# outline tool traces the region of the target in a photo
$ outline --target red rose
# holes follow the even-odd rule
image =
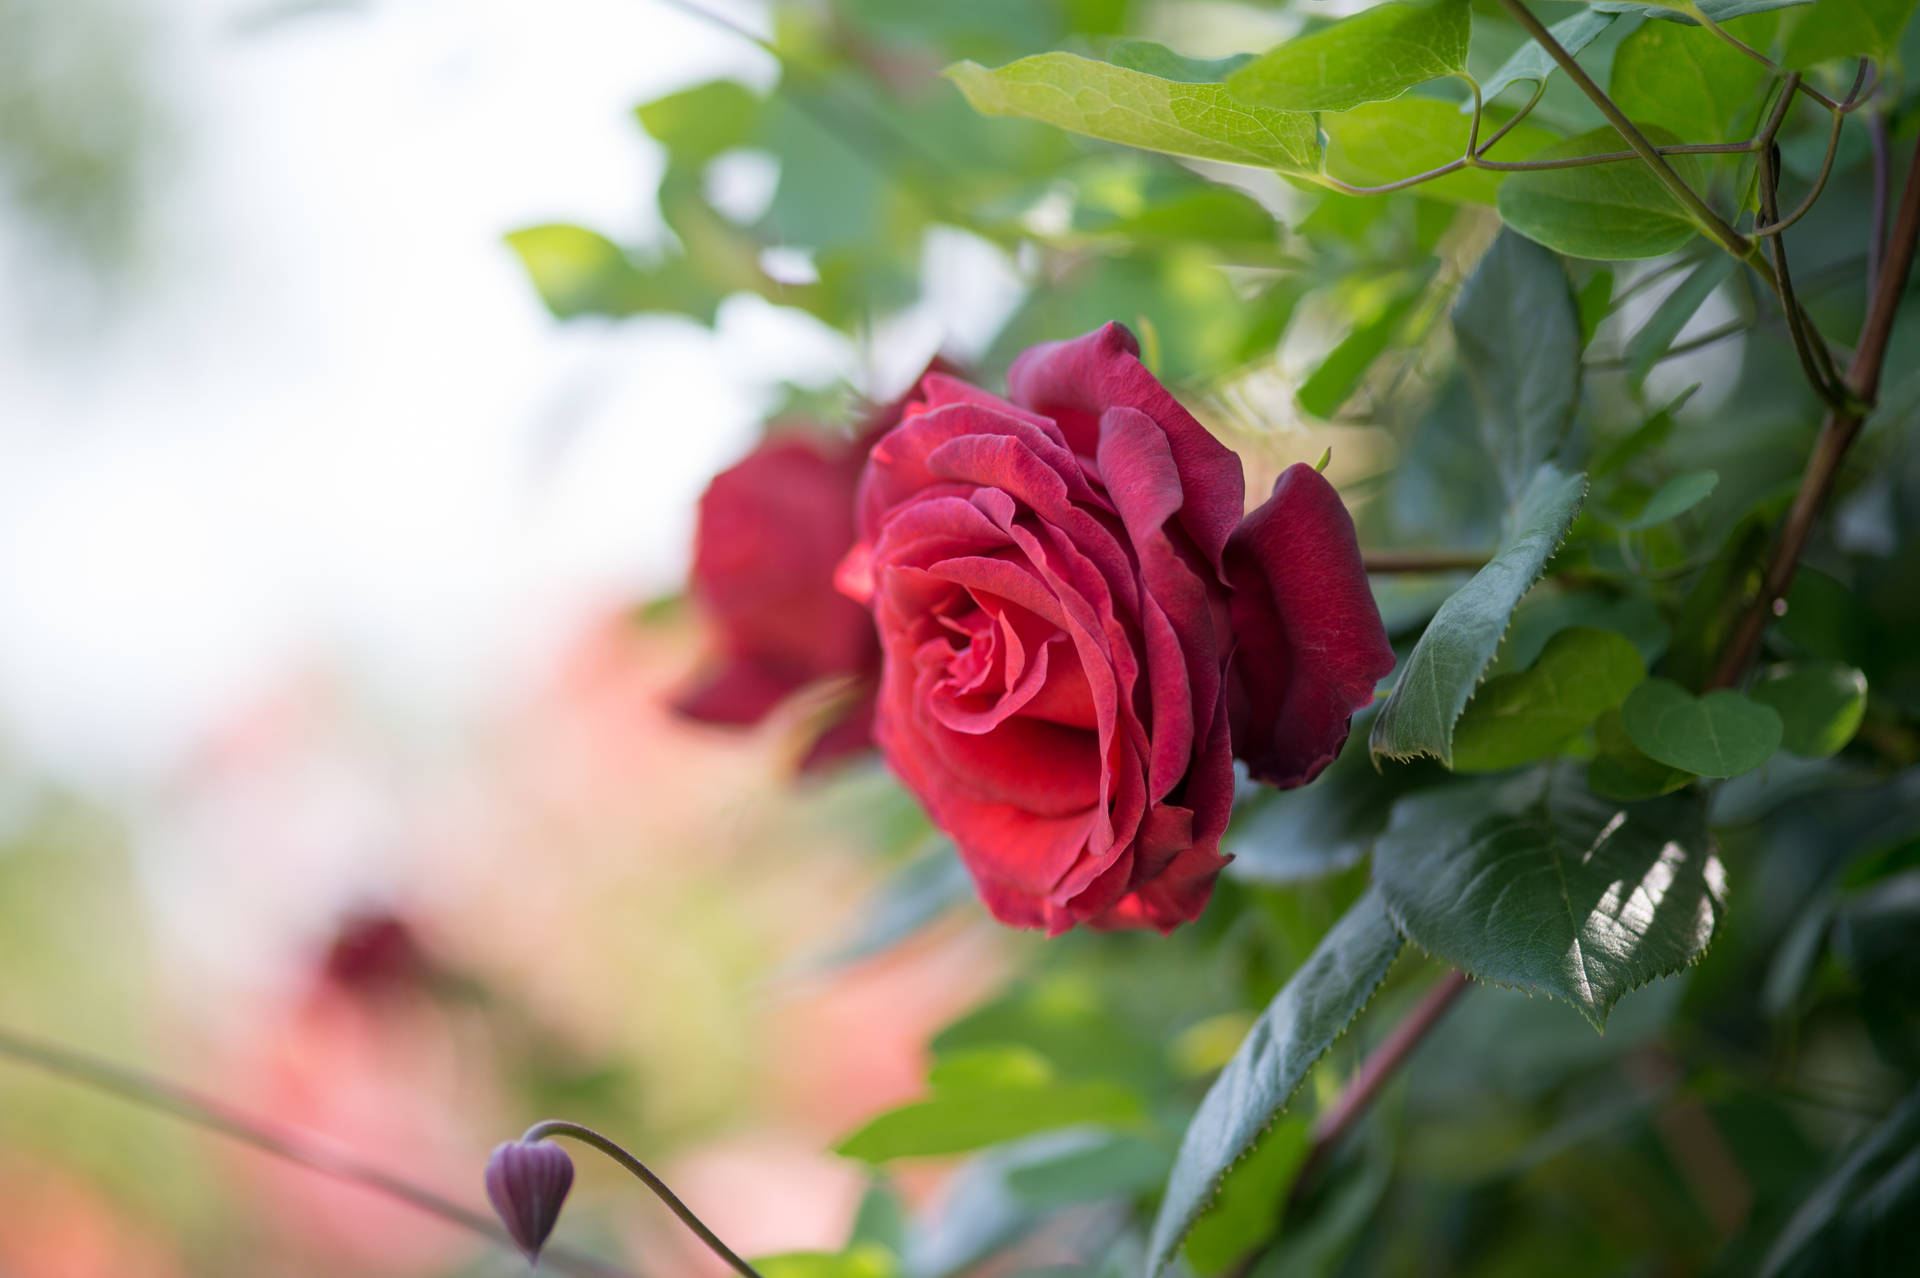
[[[1305,782],[1338,752],[1352,714],[1394,662],[1360,564],[1352,523],[1330,486],[1308,466],[1289,469],[1268,504],[1243,522],[1244,481],[1238,457],[1204,430],[1139,362],[1131,333],[1112,323],[1082,339],[1031,348],[1013,364],[1007,401],[945,376],[929,375],[901,424],[873,447],[859,493],[859,541],[842,567],[842,589],[872,603],[884,654],[875,735],[891,766],[956,843],[988,907],[1001,922],[1062,932],[1076,925],[1171,928],[1198,916],[1224,863],[1217,847],[1230,815],[1236,740],[1260,777],[1285,786]]]

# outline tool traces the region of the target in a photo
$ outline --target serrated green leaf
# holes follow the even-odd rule
[[[1672,477],[1651,494],[1638,513],[1630,518],[1614,521],[1616,526],[1629,531],[1644,531],[1677,517],[1706,499],[1718,486],[1718,474],[1710,470],[1684,472]]]
[[[1304,174],[1317,170],[1319,142],[1311,116],[1237,102],[1223,86],[1170,80],[1060,51],[1030,56],[993,71],[971,62],[956,63],[944,72],[982,114],[1030,118],[1091,137],[1143,149]]]
[[[1496,203],[1505,222],[1527,237],[1569,256],[1607,260],[1655,257],[1683,248],[1698,229],[1687,210],[1638,157],[1628,160],[1569,168],[1514,172],[1502,186]],[[1628,149],[1619,134],[1609,127],[1595,130],[1535,153],[1528,160],[1546,160],[1610,153]],[[1667,162],[1697,190],[1704,173],[1694,156],[1672,155]],[[1678,140],[1663,129],[1644,130],[1655,145],[1671,145]]]
[[[1350,1025],[1382,981],[1403,943],[1386,916],[1378,893],[1369,891],[1336,923],[1272,1001],[1206,1095],[1186,1131],[1151,1233],[1146,1274],[1151,1278],[1167,1266],[1228,1172],[1267,1130],[1305,1078],[1309,1069]]]
[[[1838,753],[1857,733],[1866,709],[1867,681],[1863,672],[1838,662],[1818,661],[1769,668],[1749,692],[1753,700],[1775,709],[1783,723],[1782,748],[1803,757],[1824,758]]]
[[[1697,698],[1671,679],[1649,679],[1636,688],[1621,707],[1622,724],[1634,745],[1653,760],[1703,776],[1722,778],[1737,775],[1760,765],[1780,746],[1783,730],[1780,716],[1771,706],[1761,705],[1737,692],[1725,688]]]
[[[1454,769],[1463,772],[1500,770],[1531,762],[1554,754],[1571,736],[1623,701],[1647,673],[1638,651],[1629,639],[1609,631],[1580,627],[1560,631],[1546,645],[1536,662],[1522,672],[1490,679],[1471,700],[1454,731]]]
[[[1278,1121],[1256,1141],[1254,1148],[1227,1175],[1216,1198],[1195,1223],[1184,1246],[1187,1263],[1195,1273],[1206,1277],[1226,1270],[1272,1234],[1286,1195],[1310,1147],[1310,1128],[1304,1119],[1288,1116]]]
[[[1495,653],[1516,604],[1539,577],[1576,516],[1587,489],[1585,475],[1568,474],[1549,464],[1541,467],[1521,497],[1510,520],[1508,535],[1491,561],[1441,606],[1402,667],[1391,695],[1376,720],[1369,739],[1372,755],[1406,759],[1426,753],[1451,766],[1453,727]]]
[[[1268,108],[1287,111],[1343,111],[1364,103],[1393,99],[1421,83],[1444,76],[1464,74],[1471,35],[1471,16],[1467,0],[1433,0],[1426,4],[1385,3],[1279,45],[1233,75],[1225,82],[1236,98]]]
[[[1221,82],[1229,75],[1254,60],[1254,54],[1242,54],[1216,59],[1198,59],[1184,56],[1154,41],[1135,39],[1118,42],[1110,51],[1107,60],[1113,65],[1162,79],[1187,83],[1208,84]]]
[[[1643,385],[1648,374],[1715,290],[1730,277],[1737,263],[1730,255],[1717,253],[1704,260],[1662,301],[1653,314],[1629,340],[1625,354],[1630,385],[1637,389]]]
[[[1558,69],[1558,65],[1539,43],[1529,40],[1508,59],[1481,88],[1483,102],[1490,102],[1508,87],[1519,82],[1542,83]],[[1551,25],[1548,31],[1568,53],[1576,56],[1610,27],[1617,19],[1617,14],[1589,8]]]
[[[1433,98],[1405,97],[1391,101],[1370,103],[1348,111],[1324,114],[1320,123],[1327,135],[1327,172],[1342,181],[1361,187],[1386,185],[1441,166],[1463,156],[1471,124],[1453,105]],[[1457,202],[1494,203],[1505,173],[1483,169],[1465,169],[1420,184],[1415,188],[1421,196]],[[1523,158],[1557,141],[1555,135],[1524,121],[1511,130],[1489,153],[1489,158],[1500,160]]]
[[[1690,140],[1734,141],[1746,138],[1756,122],[1762,87],[1768,77],[1765,68],[1703,27],[1646,22],[1622,41],[1613,62],[1608,94],[1635,124],[1661,127]]]
[[[1884,61],[1898,49],[1902,35],[1916,8],[1915,0],[1823,0],[1813,9],[1797,17],[1787,36],[1783,62],[1788,68],[1804,70],[1823,62],[1844,58],[1869,57]]]
[[[1900,1273],[1913,1254],[1912,1223],[1920,1207],[1920,1090],[1915,1090],[1858,1141],[1835,1170],[1817,1185],[1789,1220],[1763,1262],[1759,1278],[1829,1278],[1836,1275],[1892,1275]]]
[[[1413,794],[1396,803],[1391,825],[1375,848],[1374,879],[1396,923],[1413,943],[1479,979],[1542,991],[1572,1003],[1598,1029],[1619,997],[1649,981],[1681,970],[1705,953],[1724,905],[1724,873],[1706,829],[1704,804],[1691,795],[1628,806],[1602,800],[1578,784],[1576,771],[1563,765],[1512,776],[1459,783]]]
[[[1497,236],[1464,286],[1451,315],[1459,361],[1476,403],[1481,437],[1511,500],[1558,451],[1570,426],[1581,386],[1581,336],[1577,305],[1565,270],[1553,254],[1511,231]]]

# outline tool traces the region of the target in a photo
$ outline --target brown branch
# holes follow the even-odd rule
[[[1917,145],[1902,195],[1886,257],[1874,288],[1868,316],[1844,380],[1850,402],[1826,416],[1756,597],[1741,617],[1708,686],[1732,687],[1741,680],[1757,655],[1764,626],[1792,584],[1798,565],[1845,457],[1878,393],[1892,329],[1920,238],[1920,149]]]

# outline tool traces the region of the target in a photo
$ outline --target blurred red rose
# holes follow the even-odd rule
[[[848,676],[855,682],[850,699],[814,742],[802,767],[818,766],[871,745],[872,687],[879,668],[879,649],[870,613],[834,589],[834,569],[855,539],[853,500],[866,455],[873,442],[899,422],[905,399],[875,409],[852,440],[796,432],[773,435],[712,481],[699,503],[689,590],[712,626],[717,640],[717,660],[674,704],[680,713],[705,723],[755,725],[795,691],[822,680]]]
[[[1031,348],[1013,364],[1007,401],[945,376],[929,375],[901,424],[873,447],[859,493],[859,541],[841,568],[842,589],[873,606],[884,653],[875,734],[891,766],[956,843],[988,907],[1001,922],[1062,932],[1076,925],[1170,929],[1202,912],[1224,860],[1217,848],[1231,809],[1235,743],[1261,778],[1283,786],[1306,782],[1338,752],[1354,712],[1394,662],[1362,569],[1352,522],[1329,484],[1306,465],[1285,472],[1271,501],[1243,521],[1244,479],[1238,457],[1209,434],[1139,362],[1132,334],[1112,323],[1084,338]]]

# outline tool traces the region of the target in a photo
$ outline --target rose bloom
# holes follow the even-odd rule
[[[868,612],[835,590],[834,570],[855,539],[853,502],[870,444],[900,421],[904,398],[875,409],[852,440],[796,431],[773,435],[712,481],[699,503],[689,590],[716,634],[717,659],[674,704],[688,718],[719,725],[752,726],[803,687],[836,677],[852,680],[851,694],[812,745],[801,767],[817,767],[871,745],[872,690],[879,666],[879,648]]]
[[[1352,521],[1331,486],[1310,466],[1287,469],[1266,504],[1244,518],[1244,479],[1238,457],[1206,431],[1139,362],[1133,335],[1112,323],[1080,339],[1031,348],[1013,363],[1006,400],[939,373],[927,376],[899,426],[874,444],[860,485],[857,543],[840,569],[841,588],[872,606],[884,656],[874,729],[889,764],[957,845],[989,910],[1002,922],[1060,933],[1074,926],[1173,928],[1200,915],[1225,860],[1217,849],[1230,814],[1236,753],[1259,779],[1284,787],[1306,783],[1337,755],[1356,711],[1395,662],[1361,564]]]

